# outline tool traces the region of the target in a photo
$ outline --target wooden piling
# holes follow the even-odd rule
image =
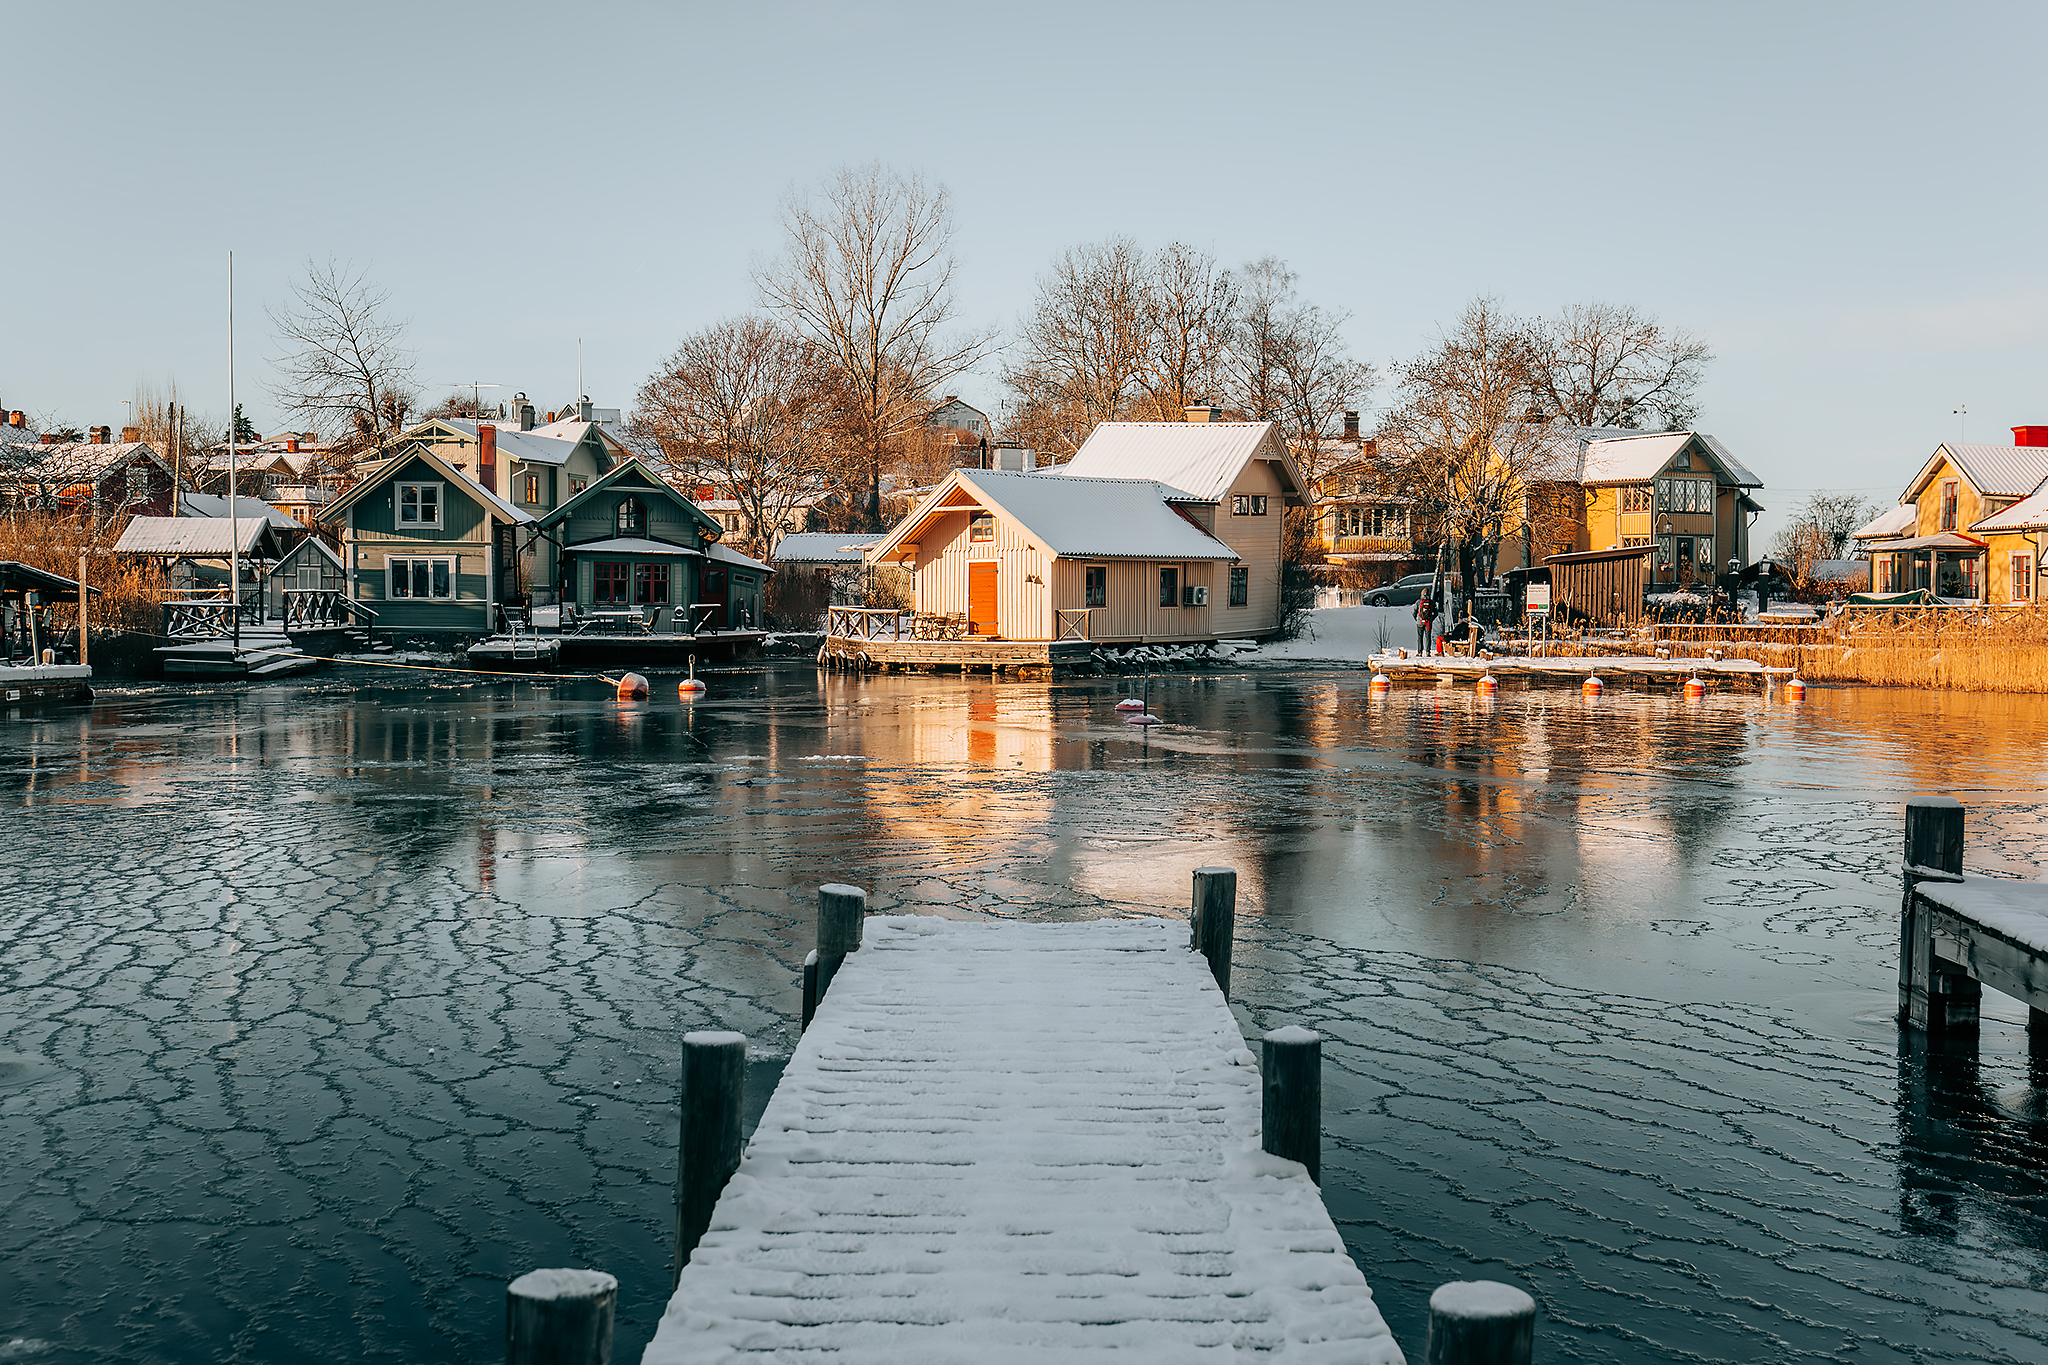
[[[843,884],[828,884],[820,887],[815,970],[815,985],[812,992],[813,1008],[825,998],[832,978],[846,956],[860,948],[866,909],[866,893],[863,889]]]
[[[1191,918],[1191,947],[1206,957],[1218,986],[1228,999],[1231,958],[1234,941],[1234,913],[1237,877],[1233,868],[1203,867],[1194,870]]]
[[[1964,807],[1952,797],[1919,794],[1905,804],[1899,980],[1899,1019],[1902,1026],[1923,1029],[1944,1027],[1951,1022],[1965,1026],[1975,1022],[1982,987],[1966,974],[1935,958],[1928,917],[1916,900],[1916,888],[1926,880],[1959,881],[1963,873]]]
[[[685,1034],[681,1087],[681,1111],[677,1182],[676,1243],[671,1287],[705,1232],[722,1189],[740,1161],[746,1046],[744,1037],[736,1032],[706,1031]]]
[[[1516,1287],[1493,1281],[1457,1281],[1440,1286],[1431,1296],[1426,1365],[1529,1365],[1533,1354],[1534,1298]]]
[[[1321,1036],[1314,1031],[1292,1025],[1268,1032],[1262,1040],[1262,1147],[1267,1153],[1302,1163],[1315,1183],[1320,1184],[1321,1108]]]
[[[522,1275],[508,1286],[506,1306],[506,1365],[609,1365],[613,1341],[617,1287],[616,1277],[597,1270],[541,1269]]]

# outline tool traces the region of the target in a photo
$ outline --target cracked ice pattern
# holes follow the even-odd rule
[[[1817,691],[1802,709],[1719,695],[1692,707],[1666,697],[1402,693],[1375,707],[1354,675],[1300,673],[1154,681],[1161,730],[1136,736],[1108,712],[1121,687],[997,688],[767,671],[719,678],[711,703],[620,708],[596,688],[399,686],[347,676],[225,693],[145,688],[0,729],[0,782],[19,804],[0,880],[0,1358],[72,1361],[497,1360],[504,1281],[534,1265],[599,1264],[621,1278],[619,1360],[636,1360],[666,1296],[678,1035],[689,1027],[738,1028],[761,1058],[757,1103],[793,1041],[794,985],[819,881],[864,883],[878,908],[963,917],[1095,918],[1179,911],[1193,865],[1240,868],[1240,1016],[1329,1030],[1328,1199],[1397,1336],[1417,1356],[1427,1288],[1475,1272],[1527,1283],[1547,1321],[1538,1360],[2048,1360],[2048,1129],[2007,1008],[1987,1021],[1981,1065],[1898,1053],[1891,1023],[1899,800],[1915,789],[1953,790],[1969,804],[1972,870],[2039,877],[2044,816],[2039,705],[1996,698]]]

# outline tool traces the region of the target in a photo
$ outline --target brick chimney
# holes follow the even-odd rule
[[[46,445],[57,443],[57,436],[53,433],[41,433],[39,436],[39,443]]]
[[[1220,410],[1212,406],[1200,405],[1191,405],[1184,408],[1185,420],[1190,423],[1210,423],[1220,421]]]
[[[89,443],[97,445],[104,445],[109,443],[111,435],[111,429],[105,425],[97,425],[90,428],[88,432]]]
[[[2015,446],[2026,447],[2048,447],[2048,425],[2025,425],[2012,428]]]
[[[141,441],[141,428],[131,425],[122,427],[120,440],[124,443],[135,443]]]
[[[1359,415],[1357,410],[1345,410],[1344,415],[1344,441],[1356,443],[1360,438]]]
[[[288,435],[285,442],[286,449],[286,453],[299,453],[299,438],[295,435]]]
[[[13,410],[7,414],[8,425],[18,429],[26,427],[26,414],[20,410]]]
[[[483,487],[495,493],[497,489],[496,469],[497,459],[497,427],[488,423],[480,423],[478,429],[480,448],[478,463],[478,478]]]

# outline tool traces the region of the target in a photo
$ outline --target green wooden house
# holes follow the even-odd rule
[[[629,457],[535,522],[539,549],[530,568],[534,601],[558,601],[579,614],[634,609],[655,632],[681,634],[754,628],[760,621],[769,567],[719,544],[723,526],[637,460]]]
[[[341,530],[343,567],[353,596],[376,612],[375,630],[451,637],[488,635],[498,627],[498,606],[522,597],[521,562],[531,538],[534,516],[487,489],[462,470],[421,445],[407,445],[322,510],[319,519]]]

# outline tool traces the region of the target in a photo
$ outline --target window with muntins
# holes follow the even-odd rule
[[[628,578],[629,566],[622,563],[599,563],[595,566],[593,584],[593,603],[603,605],[624,605],[628,603]]]
[[[1652,489],[1646,486],[1623,487],[1620,491],[1620,511],[1624,513],[1640,513],[1654,511]]]
[[[2014,602],[2031,600],[2033,596],[2034,578],[2032,556],[2026,553],[2013,553],[2010,560],[2012,590],[2011,595]]]
[[[452,599],[454,595],[455,561],[451,558],[387,558],[388,596],[394,599]]]
[[[971,516],[969,525],[971,542],[992,542],[995,538],[995,523],[991,513],[978,513]]]
[[[1232,515],[1243,515],[1262,516],[1267,515],[1267,495],[1232,495]]]
[[[402,527],[428,527],[437,528],[442,525],[441,504],[442,484],[437,483],[408,483],[397,485],[398,524]]]
[[[1180,603],[1179,582],[1179,566],[1162,566],[1159,570],[1159,607],[1178,607]]]
[[[1248,588],[1249,572],[1247,567],[1240,566],[1229,568],[1229,591],[1228,604],[1232,607],[1242,607],[1248,605]]]
[[[1107,571],[1106,566],[1090,566],[1086,569],[1084,606],[1092,608],[1106,606],[1106,585]]]
[[[1943,484],[1941,506],[1941,531],[1952,531],[1957,529],[1959,493],[1957,482],[1951,481]]]
[[[665,563],[640,563],[634,565],[634,603],[640,605],[665,605],[669,600],[669,565]]]
[[[529,505],[538,505],[541,500],[541,481],[538,473],[530,472],[523,476],[522,489],[522,501]]]
[[[619,502],[616,514],[616,532],[621,536],[643,534],[646,528],[646,511],[644,502],[638,496],[628,496]]]

